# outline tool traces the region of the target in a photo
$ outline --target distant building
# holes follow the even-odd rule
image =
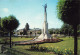
[[[27,34],[29,35],[27,36],[39,36],[41,32],[41,29],[37,28],[32,29],[28,30]]]
[[[29,29],[27,32],[27,34],[24,34],[24,29],[20,29],[15,32],[15,35],[22,36],[26,35],[27,36],[39,36],[41,32],[41,29],[37,28],[33,29]]]
[[[17,35],[23,35],[23,29],[20,29],[15,32]]]
[[[27,22],[25,26],[23,29],[18,29],[20,30],[15,31],[15,35],[18,36],[39,36],[41,32],[41,29],[37,28],[31,29],[29,29],[29,24]]]

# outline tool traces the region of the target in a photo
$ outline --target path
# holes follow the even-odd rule
[[[1,52],[1,48],[2,44],[0,44],[0,55],[7,55],[2,53]]]

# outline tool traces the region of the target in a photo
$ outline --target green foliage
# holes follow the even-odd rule
[[[30,50],[39,51],[43,51],[41,52],[47,51],[47,48],[45,47],[39,46],[39,44],[34,44],[36,45],[31,45],[30,48]]]
[[[64,23],[61,28],[60,30],[61,34],[70,35],[68,36],[73,35],[74,30],[72,26],[68,24]],[[80,25],[78,25],[78,29],[77,30],[79,36],[80,34]]]
[[[53,34],[53,29],[49,29],[49,34]]]
[[[30,49],[32,52],[32,50],[36,51],[49,52],[54,52],[55,54],[62,55],[73,55],[73,51],[69,48],[70,49],[66,49],[66,48],[62,50],[58,47],[52,48],[54,47],[42,47],[44,46],[39,47],[39,45],[35,44],[37,45],[31,45]]]
[[[62,13],[61,12],[63,11],[62,7],[63,9],[65,2],[65,0],[58,0],[57,10],[58,18],[61,19]]]
[[[60,34],[60,29],[55,29],[53,33],[56,34]]]
[[[70,49],[64,49],[64,54],[67,55],[73,55],[75,53]]]
[[[27,22],[25,28],[27,30],[29,30],[29,24]]]
[[[7,17],[4,17],[2,20],[2,24],[3,28],[7,29],[8,31],[12,31],[18,27],[19,23],[19,22],[16,18],[15,16],[11,15]]]
[[[54,48],[53,51],[54,52],[59,55],[73,55],[73,51],[70,49],[64,49],[62,50],[58,48]]]
[[[61,28],[60,31],[62,34],[68,35],[70,35],[68,36],[73,35],[73,29],[71,25],[64,23]]]
[[[37,33],[37,34],[41,34],[41,31],[40,31],[38,32]]]
[[[78,32],[77,30],[79,36],[80,34],[80,25],[78,25]]]
[[[26,23],[25,28],[23,30],[23,35],[27,35],[27,33],[29,29],[29,25],[30,24]]]
[[[58,18],[64,22],[69,24],[72,25],[76,25],[80,24],[80,23],[79,20],[80,22],[79,17],[80,17],[79,14],[79,9],[80,11],[79,4],[80,6],[80,1],[76,0],[59,0],[58,3],[57,8]]]
[[[25,37],[23,37],[21,38],[21,37],[12,37],[12,42],[16,42],[16,41],[25,41],[26,40],[27,41],[27,40],[31,40],[32,38],[25,38]],[[9,37],[1,37],[0,40],[1,43],[4,43],[6,41],[9,40]],[[5,39],[6,39],[6,40]],[[5,40],[5,41],[4,40]]]
[[[4,36],[5,33],[8,33],[6,29],[4,27],[3,29],[2,22],[3,19],[0,18],[0,36]]]

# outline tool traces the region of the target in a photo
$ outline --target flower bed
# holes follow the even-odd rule
[[[30,41],[32,42],[27,42],[16,44],[17,45],[29,45],[38,44],[42,44],[44,42],[42,41]]]
[[[37,44],[48,43],[54,43],[62,41],[62,39],[54,38],[52,39],[46,39],[39,41],[30,41],[17,44],[20,45],[28,45]]]
[[[54,43],[62,41],[61,39],[56,38],[54,39],[45,39],[42,41],[47,42],[49,43],[50,42]]]
[[[48,52],[53,52],[52,55],[54,53],[60,55],[73,55],[75,53],[70,49],[68,49],[60,50],[59,47],[53,47],[55,48],[51,47],[46,47],[48,46],[44,47],[41,47],[43,46],[39,47],[39,44],[35,44],[37,45],[31,45],[30,48],[31,51],[35,51]]]

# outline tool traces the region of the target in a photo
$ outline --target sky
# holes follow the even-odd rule
[[[18,19],[20,24],[18,28],[16,29],[23,29],[25,27],[26,23],[28,23],[30,27],[30,29],[37,28],[41,28],[41,30],[43,25],[44,19],[44,7],[43,7],[47,2],[47,14],[48,26],[49,30],[51,28],[60,28],[62,26],[63,22],[62,21],[58,19],[57,14],[57,8],[56,8],[58,0],[0,0],[0,17],[2,18],[6,16],[13,15]]]

